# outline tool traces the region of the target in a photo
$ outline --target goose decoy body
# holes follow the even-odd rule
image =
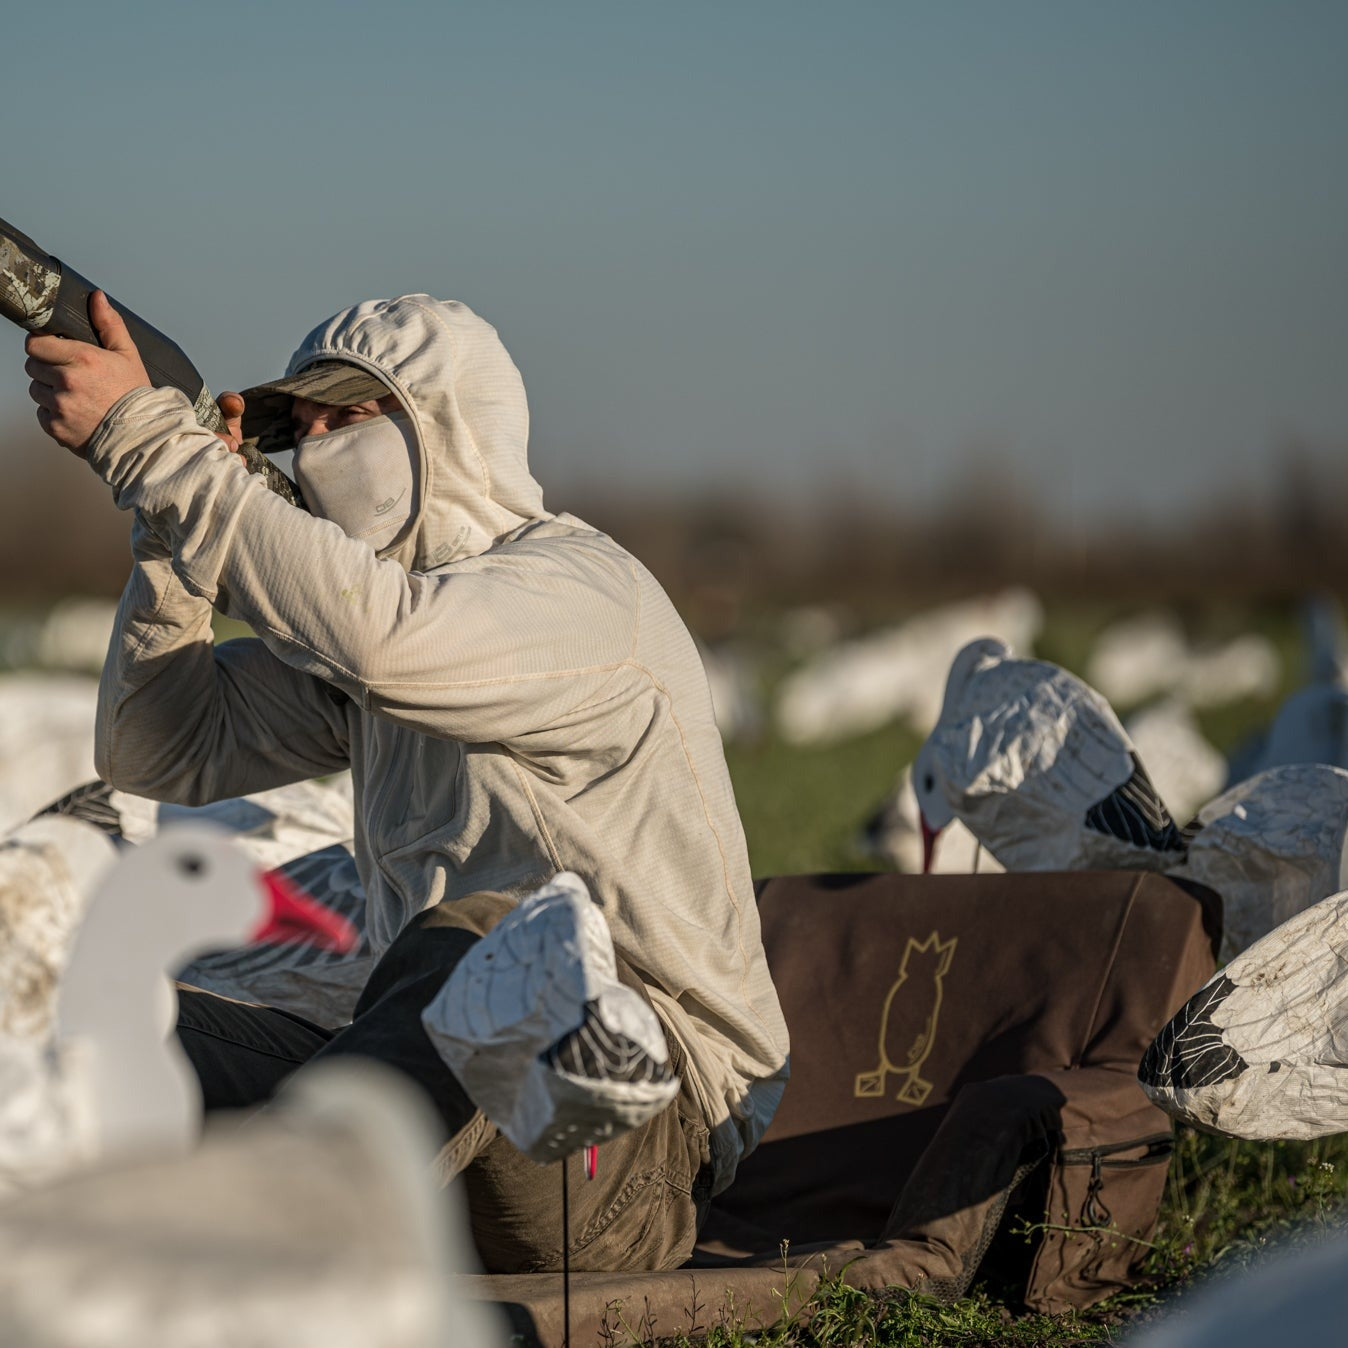
[[[924,829],[928,863],[936,835],[958,817],[1007,870],[1137,869],[1164,870],[1183,858],[1187,841],[1150,780],[1126,731],[1106,700],[1076,676],[1050,662],[1014,658],[1005,642],[987,637],[965,645],[950,666],[940,719],[914,759],[913,780]]]
[[[1183,862],[1168,873],[1192,880],[1216,891],[1223,899],[1223,961],[1229,960],[1300,912],[1348,887],[1348,859],[1344,858],[1348,834],[1348,770],[1322,764],[1300,763],[1271,768],[1233,787],[1204,806],[1192,822],[1188,852]]]
[[[1312,906],[1271,931],[1226,965],[1178,1011],[1145,1053],[1137,1076],[1151,1100],[1175,1117],[1210,1132],[1248,1139],[1305,1139],[1348,1131],[1348,893],[1336,894]]]

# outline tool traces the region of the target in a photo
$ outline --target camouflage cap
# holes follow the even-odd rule
[[[328,361],[314,364],[292,375],[244,390],[245,409],[242,422],[244,439],[255,443],[260,452],[273,453],[294,448],[294,436],[291,424],[292,401],[296,396],[332,406],[348,406],[388,395],[392,390],[376,376],[364,368],[346,362]]]

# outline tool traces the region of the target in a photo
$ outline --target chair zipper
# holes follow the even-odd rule
[[[1056,1160],[1063,1165],[1091,1165],[1091,1175],[1081,1215],[1081,1224],[1088,1229],[1104,1229],[1112,1223],[1112,1214],[1100,1197],[1105,1169],[1128,1169],[1168,1162],[1175,1146],[1172,1133],[1162,1133],[1123,1142],[1086,1148],[1060,1149]],[[1139,1149],[1146,1148],[1140,1157],[1118,1158],[1117,1153]]]

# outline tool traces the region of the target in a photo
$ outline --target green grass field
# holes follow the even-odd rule
[[[1060,1348],[1118,1344],[1167,1312],[1167,1303],[1204,1278],[1234,1277],[1275,1244],[1284,1247],[1313,1240],[1344,1222],[1344,1185],[1348,1170],[1348,1137],[1303,1144],[1230,1142],[1181,1128],[1169,1178],[1167,1196],[1136,1287],[1084,1312],[1052,1316],[1026,1312],[998,1289],[976,1282],[969,1297],[947,1304],[895,1289],[882,1297],[859,1292],[836,1280],[822,1284],[812,1299],[782,1324],[768,1328],[709,1316],[710,1332],[694,1337],[657,1325],[663,1336],[643,1333],[641,1324],[619,1319],[612,1348],[628,1343],[661,1344],[673,1348],[748,1348],[848,1348],[875,1345],[885,1348]]]

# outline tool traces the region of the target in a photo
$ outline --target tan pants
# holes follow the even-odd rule
[[[266,1101],[285,1078],[310,1060],[341,1055],[370,1056],[405,1072],[426,1090],[445,1124],[445,1142],[437,1164],[439,1180],[465,1186],[474,1237],[489,1272],[551,1271],[562,1267],[562,1164],[537,1165],[508,1143],[474,1105],[433,1048],[419,1016],[464,953],[516,905],[498,893],[483,892],[431,908],[410,922],[373,970],[349,1026],[334,1033],[275,1010],[228,1001],[197,990],[180,990],[179,1038],[196,1068],[208,1109],[244,1107]],[[709,1202],[711,1174],[707,1127],[686,1088],[667,1109],[641,1127],[599,1147],[596,1178],[587,1181],[580,1153],[567,1159],[570,1264],[578,1272],[676,1269],[689,1258]],[[619,957],[619,979],[645,995],[641,981]],[[681,1053],[670,1043],[673,1070],[682,1072]]]

